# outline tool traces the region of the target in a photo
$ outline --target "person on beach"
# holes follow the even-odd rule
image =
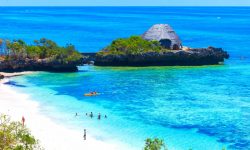
[[[24,116],[22,116],[22,126],[24,126],[25,120]]]
[[[84,134],[83,137],[85,141],[86,139],[86,129],[84,129]]]
[[[91,111],[90,116],[92,119],[93,117],[93,113]]]
[[[102,119],[101,118],[101,114],[99,112],[98,116],[98,120]]]

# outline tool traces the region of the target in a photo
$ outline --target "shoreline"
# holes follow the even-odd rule
[[[35,73],[35,71],[25,71],[23,72],[15,72],[11,73],[5,72],[0,72],[0,75],[2,75],[6,78],[15,77],[16,76],[20,76],[24,75],[31,74]]]
[[[79,132],[78,130],[70,129],[65,126],[56,123],[47,116],[43,115],[39,112],[40,107],[38,102],[31,100],[28,94],[19,93],[9,86],[2,83],[8,82],[8,79],[4,79],[0,81],[0,113],[6,114],[10,116],[12,120],[21,121],[22,116],[24,116],[26,120],[25,123],[31,132],[34,137],[39,140],[40,144],[44,149],[49,150],[67,150],[72,149],[77,150],[84,149],[88,150],[99,149],[107,149],[111,150],[122,149],[118,145],[109,143],[105,143],[104,141],[98,140],[94,138],[90,135],[89,136],[87,130],[87,139],[85,142],[83,139],[83,131]]]
[[[7,85],[2,83],[7,82],[12,79],[6,78],[0,81],[0,113],[4,113],[10,115],[12,120],[16,120],[21,121],[22,116],[24,116],[26,120],[27,126],[31,131],[35,138],[40,140],[41,146],[48,150],[56,150],[60,149],[64,150],[72,149],[76,150],[85,149],[90,150],[97,149],[95,150],[104,149],[113,150],[132,149],[131,145],[127,145],[126,142],[115,140],[108,138],[100,138],[101,133],[97,131],[99,130],[98,126],[91,126],[92,129],[86,126],[86,122],[82,122],[76,126],[71,126],[71,125],[68,119],[64,119],[56,120],[54,114],[58,112],[50,114],[43,112],[44,106],[40,102],[36,96],[37,95],[31,94],[22,90],[25,94],[7,84]],[[195,136],[197,131],[190,131],[183,133],[183,131],[177,131],[174,129],[166,129],[164,133],[171,133],[168,135],[166,135],[169,140],[167,144],[168,148],[176,149],[183,149],[183,143],[188,145],[192,142],[184,138],[180,146],[177,141],[188,135],[191,139],[195,139],[195,141],[201,141],[197,143],[207,142],[213,144],[215,140],[206,135],[202,134],[201,133],[200,140]],[[87,130],[87,141],[83,141],[83,131],[85,127]],[[215,146],[223,149],[224,144],[220,146]],[[47,98],[53,100],[54,96],[50,97]],[[199,147],[199,144],[195,144],[194,147]],[[45,95],[51,91],[45,91]],[[71,99],[67,98],[68,103]],[[142,134],[145,130],[141,130]],[[142,143],[138,146],[143,146]],[[39,90],[37,88],[34,92]],[[49,105],[51,103],[45,102]],[[93,133],[94,130],[98,132]],[[123,135],[122,133],[117,136]],[[152,130],[151,126],[149,130]],[[143,141],[144,138],[139,141]],[[187,147],[192,147],[193,143],[192,145]],[[46,112],[50,112],[49,110]],[[72,117],[74,117],[72,113]]]

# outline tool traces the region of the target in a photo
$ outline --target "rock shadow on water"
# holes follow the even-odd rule
[[[21,88],[27,87],[27,86],[16,83],[18,82],[13,81],[9,81],[4,83],[6,85],[8,85],[18,87],[23,87]]]
[[[215,128],[207,126],[202,127],[198,125],[170,125],[171,128],[178,129],[189,130],[194,129],[198,129],[197,132],[198,133],[210,136],[211,137],[216,137],[218,142],[228,144],[228,148],[230,149],[239,150],[246,150],[246,148],[250,149],[250,142],[247,141],[249,140],[238,140],[238,138],[233,136],[238,133],[236,132],[238,131],[232,130],[230,131],[232,135],[224,136],[222,136],[218,133],[221,131],[216,131]]]
[[[244,150],[249,150],[250,148],[250,143],[245,140],[241,140],[235,144],[229,146],[229,149]]]

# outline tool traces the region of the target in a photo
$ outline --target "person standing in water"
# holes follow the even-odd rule
[[[93,117],[93,113],[91,111],[90,116],[92,119]]]
[[[99,112],[98,116],[98,120],[101,120],[101,114]]]
[[[22,116],[22,126],[24,126],[25,120],[24,116]]]
[[[78,112],[77,114],[76,112],[75,117],[78,116]]]
[[[84,134],[83,137],[85,141],[86,139],[86,129],[84,129]]]

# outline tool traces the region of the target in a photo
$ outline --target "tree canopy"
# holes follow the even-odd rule
[[[145,141],[145,145],[143,149],[146,150],[168,150],[166,147],[166,146],[163,140],[158,138],[153,138],[155,139],[149,138],[148,137]],[[226,150],[226,148],[222,148],[222,150]],[[192,150],[190,147],[188,150]]]
[[[166,148],[163,140],[157,138],[153,139],[149,138],[145,140],[145,145],[144,150],[167,150],[167,148]]]
[[[27,128],[20,123],[22,122],[17,122],[11,121],[9,116],[2,114],[0,116],[0,149],[3,150],[32,150],[37,149],[35,150],[40,150],[42,149],[39,144],[37,140],[32,136]]]
[[[98,55],[108,55],[110,54],[115,55],[134,54],[140,54],[150,52],[162,52],[167,50],[165,49],[164,49],[158,41],[149,41],[145,40],[140,36],[132,36],[128,38],[120,38],[115,40],[108,46],[99,52]]]
[[[67,45],[63,47],[57,45],[54,41],[44,38],[39,39],[41,40],[36,40],[35,39],[34,44],[30,45],[26,44],[23,40],[15,40],[11,41],[7,40],[0,40],[0,51],[1,56],[5,58],[5,60],[13,60],[32,59],[36,60],[39,59],[49,59],[53,61],[58,61],[66,64],[71,62],[78,61],[82,58],[82,56],[75,48],[72,44],[67,44]]]

